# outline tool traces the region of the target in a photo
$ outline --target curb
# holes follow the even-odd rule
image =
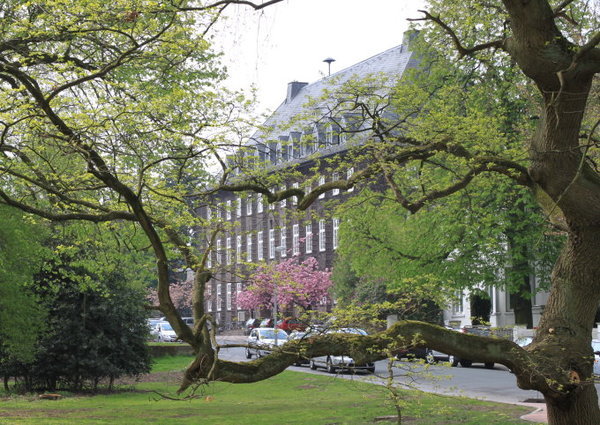
[[[522,416],[520,418],[527,421],[539,423],[548,423],[547,413],[544,405],[537,405],[536,410],[532,412]],[[536,405],[532,405],[526,404],[532,407],[536,406]]]

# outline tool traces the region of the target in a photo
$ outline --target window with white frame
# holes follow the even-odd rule
[[[319,251],[325,251],[326,243],[325,221],[326,220],[320,220],[319,223],[319,241],[318,239],[319,247]]]
[[[210,206],[207,206],[206,209],[206,220],[211,220],[212,216],[212,212]]]
[[[459,290],[454,293],[454,299],[452,305],[452,313],[456,315],[458,315],[463,314],[464,308],[464,301],[463,292]]]
[[[225,213],[226,217],[227,220],[231,219],[231,210],[232,202],[231,200],[227,200],[226,203],[226,209]]]
[[[296,196],[295,195],[292,199],[292,203],[293,205],[297,205],[298,203],[298,197]],[[299,188],[299,183],[295,182],[297,183],[293,183],[292,187],[296,189]]]
[[[212,286],[210,283],[207,287],[205,295],[206,297],[206,304],[207,308],[205,309],[209,312],[212,312],[213,305],[212,298]]]
[[[236,309],[240,309],[238,302],[238,297],[242,290],[242,284],[243,283],[239,282],[237,283],[236,284],[236,298],[235,296]]]
[[[333,144],[333,126],[330,124],[326,127],[325,136],[326,145],[328,145],[328,146]]]
[[[250,234],[248,234],[246,239],[246,260],[249,262],[253,261],[252,260],[252,235]]]
[[[206,264],[208,268],[211,268],[212,266],[212,248],[207,254],[207,260]]]
[[[293,255],[299,255],[300,251],[299,244],[299,226],[298,224],[294,224],[292,230],[292,251]]]
[[[251,216],[252,214],[252,204],[253,200],[252,196],[248,196],[246,199],[246,214],[247,216]]]
[[[270,228],[269,233],[269,258],[274,260],[275,256],[275,230]]]
[[[242,200],[241,198],[237,198],[236,203],[236,217],[241,217],[242,213]]]
[[[259,260],[263,260],[264,256],[263,249],[263,231],[259,231],[257,234],[257,259]]]
[[[227,237],[226,240],[226,253],[225,251],[226,259],[226,264],[229,265],[231,264],[231,253],[232,255],[231,248],[232,248],[231,243],[231,237]]]
[[[287,200],[285,199],[284,198],[281,202],[281,207],[285,208],[287,204]],[[284,191],[288,188],[285,185],[281,187],[281,191]]]
[[[236,262],[240,262],[241,261],[242,245],[242,237],[241,235],[237,235],[236,238]]]
[[[339,173],[335,172],[332,175],[332,181],[336,181],[339,180]],[[334,188],[332,191],[332,195],[335,196],[339,194],[340,192],[341,191],[337,188]]]
[[[257,213],[262,213],[264,204],[263,203],[263,196],[262,194],[258,194],[257,197]]]
[[[221,254],[222,247],[222,243],[221,239],[218,239],[216,242],[216,262],[219,266],[222,262],[222,252]]]
[[[232,308],[232,283],[227,283],[226,290],[226,310],[231,310]]]
[[[354,167],[352,167],[348,169],[346,175],[347,180],[349,180],[354,173]],[[349,192],[350,192],[354,191],[354,187],[352,187],[347,190]]]
[[[269,203],[268,209],[270,210],[274,210],[275,208],[275,203]],[[272,188],[271,191],[274,195],[276,192],[276,188]]]
[[[319,186],[324,185],[325,183],[325,177],[323,176],[322,175],[319,179]],[[325,193],[323,193],[318,196],[318,199],[323,199],[325,197]]]
[[[222,305],[222,289],[221,284],[218,283],[217,286],[216,308],[217,311],[221,311]]]
[[[339,238],[339,225],[340,221],[339,218],[333,218],[333,235],[332,233],[333,239],[333,248],[336,249],[338,248]]]
[[[287,256],[287,229],[285,226],[280,229],[280,245],[282,249],[280,255],[282,258]]]
[[[308,223],[305,227],[306,234],[305,237],[305,252],[308,253],[312,253],[313,245],[312,223]]]

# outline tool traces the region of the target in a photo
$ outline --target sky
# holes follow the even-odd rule
[[[253,85],[257,88],[258,112],[274,111],[285,98],[288,82],[301,81],[311,83],[327,75],[328,65],[322,61],[330,57],[337,60],[331,64],[331,73],[336,72],[397,45],[401,44],[403,32],[408,29],[409,22],[405,19],[423,16],[417,11],[424,8],[424,0],[286,0],[257,12],[247,7],[237,6],[228,9],[227,19],[220,22],[214,31],[216,48],[224,52],[223,63],[227,66],[229,75],[228,86],[235,89],[247,89]]]

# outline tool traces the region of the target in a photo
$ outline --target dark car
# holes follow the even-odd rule
[[[258,328],[260,326],[261,320],[256,318],[251,318],[246,321],[244,328],[245,335],[249,335],[251,333],[252,329]]]
[[[261,321],[259,327],[264,328],[273,328],[273,319],[271,318],[266,318]]]

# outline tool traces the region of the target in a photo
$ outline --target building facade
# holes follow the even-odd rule
[[[353,195],[354,189],[343,191],[332,189],[318,197],[308,210],[299,213],[295,207],[296,198],[268,204],[261,194],[251,193],[219,192],[207,204],[197,208],[197,214],[206,220],[220,223],[221,230],[214,239],[213,249],[208,258],[208,267],[215,273],[208,286],[206,296],[206,311],[212,314],[223,329],[239,326],[248,318],[271,316],[269,311],[245,311],[237,306],[236,295],[245,288],[250,274],[260,262],[278,262],[291,256],[297,257],[301,261],[308,257],[315,257],[321,269],[331,269],[337,249],[340,221],[330,207],[332,203],[342,202]],[[343,158],[356,138],[351,139],[346,135],[360,132],[364,122],[351,114],[332,116],[313,122],[296,118],[303,115],[309,100],[320,98],[323,93],[352,79],[375,75],[386,75],[393,82],[401,78],[406,70],[419,65],[409,47],[410,37],[406,37],[402,44],[311,84],[295,81],[288,84],[285,100],[265,123],[264,128],[255,134],[241,156],[241,161],[252,157],[258,163],[274,171],[293,167],[294,173],[271,189],[280,190],[297,187],[306,189],[348,176],[360,165],[349,162],[344,169],[330,166],[336,158]],[[490,320],[495,327],[509,325],[515,321],[511,316],[510,299],[506,291],[492,287],[489,291],[492,308]],[[469,292],[458,293],[457,301],[444,312],[444,323],[456,326],[471,325]],[[534,297],[534,322],[538,322],[547,296],[541,292]],[[327,99],[322,99],[309,107],[326,109]],[[203,234],[200,243],[204,249],[209,243],[210,235]],[[328,300],[324,300],[315,308],[328,309],[330,305]]]

